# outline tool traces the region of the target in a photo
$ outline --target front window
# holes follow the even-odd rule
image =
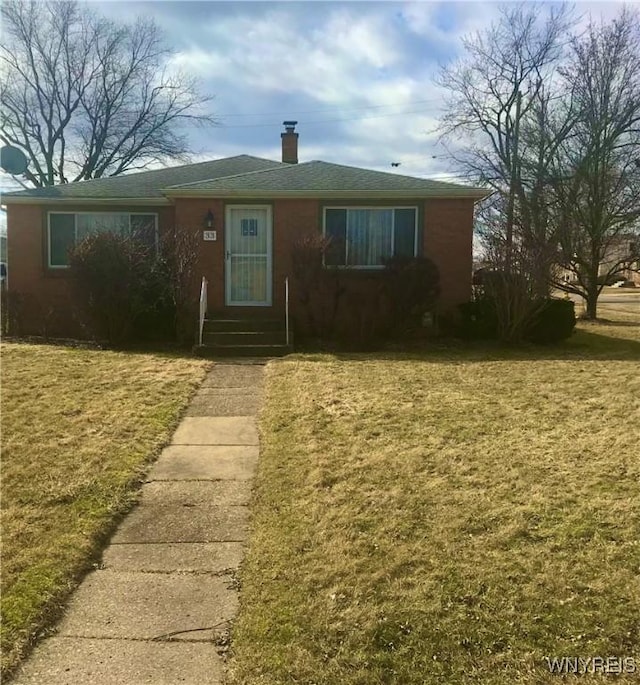
[[[155,249],[157,242],[157,215],[152,214],[112,212],[86,213],[63,213],[53,212],[48,215],[49,222],[48,226],[49,266],[55,268],[64,268],[69,266],[69,251],[87,236],[102,232],[109,232],[125,236],[135,236],[146,244]]]
[[[417,248],[417,211],[416,207],[340,208],[325,208],[324,221],[324,235],[331,240],[325,255],[325,265],[358,268],[379,268],[383,266],[386,259],[395,256],[415,257]]]

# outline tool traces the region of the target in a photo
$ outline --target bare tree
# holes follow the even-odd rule
[[[571,135],[564,140],[554,161],[553,182],[559,230],[560,264],[573,275],[572,282],[555,281],[560,288],[583,297],[586,303],[586,317],[596,319],[598,296],[609,279],[640,262],[640,13],[625,9],[609,24],[590,24],[584,36],[573,40],[570,61],[561,71],[565,79],[571,86],[572,109],[578,113]]]
[[[441,125],[443,138],[465,144],[451,153],[455,163],[470,179],[487,185],[496,192],[481,208],[480,220],[484,227],[483,242],[494,271],[504,271],[505,275],[497,292],[504,300],[499,308],[503,338],[517,340],[527,324],[527,316],[532,315],[531,298],[543,298],[549,295],[549,275],[556,256],[553,223],[548,200],[548,165],[571,127],[572,113],[562,118],[557,118],[554,103],[563,97],[557,71],[573,21],[569,7],[565,4],[549,9],[536,4],[503,6],[498,20],[485,31],[464,40],[465,55],[462,59],[442,69],[437,82],[449,92]]]
[[[552,9],[543,21],[543,8],[535,5],[506,5],[501,8],[499,19],[484,32],[477,33],[463,40],[465,56],[460,60],[443,68],[436,81],[449,92],[441,122],[441,130],[445,138],[466,141],[467,145],[451,154],[457,165],[473,179],[483,181],[495,191],[509,196],[508,211],[514,213],[511,191],[525,198],[525,178],[521,177],[524,160],[536,160],[530,171],[542,165],[553,144],[538,133],[546,128],[549,110],[548,103],[557,97],[549,83],[557,67],[572,19],[566,4]]]
[[[532,268],[532,264],[540,267],[541,263],[548,270],[549,260],[544,249],[545,254],[541,256],[535,253],[536,247],[535,243],[517,238],[508,246],[505,228],[505,218],[507,214],[508,195],[496,193],[483,203],[479,213],[477,231],[482,244],[484,253],[483,266],[476,289],[478,295],[490,301],[496,317],[497,331],[501,340],[512,343],[518,343],[522,341],[532,321],[544,307],[546,300],[540,296],[539,268]],[[519,226],[516,221],[515,230],[519,236]]]
[[[5,0],[2,4],[3,43],[0,47],[1,107],[0,140],[24,149],[31,165],[25,176],[36,187],[119,174],[128,170],[146,168],[151,162],[185,158],[188,149],[186,136],[180,132],[181,125],[187,123],[207,124],[215,121],[205,108],[212,98],[200,94],[195,80],[190,76],[170,71],[167,66],[171,51],[165,46],[158,26],[152,21],[141,19],[131,25],[110,21],[77,2]]]
[[[200,238],[201,234],[199,229],[173,226],[163,233],[160,243],[160,253],[166,275],[170,295],[175,312],[175,332],[177,341],[181,344],[188,344],[193,342],[193,337],[198,315],[197,308],[197,301],[193,294],[197,292],[198,282],[197,269]]]

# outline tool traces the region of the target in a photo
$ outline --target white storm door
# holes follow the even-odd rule
[[[226,305],[239,306],[270,306],[272,302],[272,219],[270,206],[248,205],[227,206],[225,228],[225,299]]]

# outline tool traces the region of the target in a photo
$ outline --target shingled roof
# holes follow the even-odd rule
[[[3,202],[11,202],[13,198],[25,201],[28,197],[37,200],[67,200],[138,199],[164,199],[163,190],[169,186],[197,181],[208,180],[287,165],[275,161],[248,155],[241,155],[216,160],[165,168],[59,185],[11,192],[3,195]]]
[[[120,200],[162,203],[173,197],[245,197],[260,198],[283,197],[463,197],[479,199],[488,195],[486,189],[318,161],[295,164],[286,164],[247,155],[242,155],[213,161],[48,187],[8,193],[3,196],[3,202],[86,201],[112,201]]]
[[[487,196],[485,189],[378,171],[324,162],[319,160],[298,164],[286,164],[278,167],[227,177],[176,185],[164,190],[167,196],[273,196],[356,195],[392,195],[478,197]]]

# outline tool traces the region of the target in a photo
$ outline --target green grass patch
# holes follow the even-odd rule
[[[640,338],[638,326],[620,321],[613,324],[580,324],[578,333],[564,346],[509,351],[499,347],[447,348],[411,355],[303,355],[268,364],[265,403],[261,416],[261,457],[254,494],[252,531],[248,555],[241,572],[241,607],[233,632],[232,681],[254,685],[297,683],[324,685],[428,684],[512,685],[516,683],[609,682],[611,675],[560,676],[549,673],[544,657],[634,657],[640,669]],[[637,682],[637,673],[616,676],[616,683]]]
[[[92,564],[117,520],[134,502],[136,489],[148,465],[171,436],[181,412],[209,365],[206,361],[151,354],[134,354],[38,345],[4,343],[2,347],[2,670],[7,675],[17,664],[34,639],[57,618],[68,595]]]

